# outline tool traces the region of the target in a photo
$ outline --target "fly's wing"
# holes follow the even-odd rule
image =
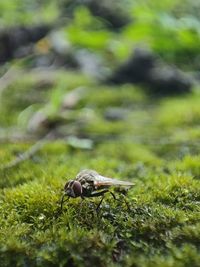
[[[94,178],[94,185],[96,188],[100,187],[119,186],[132,186],[135,184],[128,181],[124,181],[116,179],[105,177],[98,174]]]

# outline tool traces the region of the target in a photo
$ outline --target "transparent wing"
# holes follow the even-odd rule
[[[135,184],[133,183],[128,181],[124,181],[112,178],[105,177],[98,174],[94,177],[94,183],[95,187],[106,186],[132,186]]]
[[[101,175],[95,171],[86,169],[87,170],[82,170],[81,172],[77,174],[76,178],[82,185],[86,183],[92,184],[96,189],[99,187],[103,187],[103,186],[107,187],[112,186],[132,186],[135,184],[133,183],[128,181],[124,181],[116,179],[106,177]]]

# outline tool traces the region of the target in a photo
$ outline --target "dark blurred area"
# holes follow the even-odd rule
[[[109,74],[114,73],[109,80],[122,83],[149,83],[151,87],[156,87],[156,92],[165,87],[174,87],[171,91],[181,93],[190,89],[191,81],[178,68],[188,71],[198,72],[198,62],[199,48],[197,44],[199,37],[198,29],[199,23],[195,8],[197,4],[165,1],[162,5],[155,1],[146,1],[142,4],[138,1],[111,1],[82,0],[71,1],[63,0],[56,3],[49,1],[41,3],[30,4],[29,1],[24,0],[20,10],[14,5],[14,1],[2,4],[1,13],[3,23],[0,32],[0,65],[18,58],[29,58],[27,67],[57,67],[80,68],[98,77],[105,74],[104,68],[109,70]],[[160,63],[156,60],[157,56],[161,57],[163,70],[159,76],[156,68],[160,69]],[[6,23],[10,13],[17,15],[13,19],[13,23]],[[96,66],[101,75],[93,73]],[[142,45],[143,49],[138,53],[138,48]],[[178,65],[173,68],[168,64]],[[162,73],[166,71],[166,78]],[[140,73],[135,73],[136,68]],[[169,90],[164,89],[165,93]]]
[[[150,1],[132,1],[128,0],[120,1],[109,0],[109,1],[86,0],[36,1],[22,0],[20,7],[14,0],[8,1],[3,0],[0,4],[0,91],[2,111],[2,125],[11,125],[16,119],[24,121],[22,125],[32,129],[41,124],[49,130],[67,121],[73,121],[77,117],[76,110],[77,106],[83,107],[82,93],[85,89],[78,90],[86,85],[83,81],[75,79],[79,86],[68,86],[74,78],[69,78],[70,82],[58,76],[71,75],[70,71],[80,74],[92,81],[97,85],[116,87],[127,84],[136,85],[146,94],[155,97],[189,94],[198,83],[200,76],[199,72],[200,36],[199,30],[200,24],[198,10],[200,4],[194,1]],[[17,80],[19,88],[14,88],[15,94],[10,93],[6,88],[14,87]],[[7,113],[12,109],[17,114],[15,120]],[[118,115],[114,114],[114,119],[121,116],[117,110]],[[51,88],[51,94],[46,92]],[[68,110],[67,116],[63,110]],[[113,90],[113,96],[117,92]],[[67,99],[65,105],[63,99]]]
[[[21,58],[29,55],[33,53],[33,45],[39,41],[41,39],[46,36],[51,29],[51,27],[47,25],[41,25],[37,26],[29,27],[21,26],[15,27],[2,29],[0,33],[0,64],[3,64],[13,59],[17,58]]]

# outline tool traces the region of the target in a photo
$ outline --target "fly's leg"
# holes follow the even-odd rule
[[[116,199],[116,198],[114,194],[110,191],[108,191],[112,196],[114,199],[115,201]]]
[[[64,200],[65,195],[64,193],[61,199],[61,206],[60,207],[61,211],[62,211]]]
[[[66,195],[64,193],[61,199],[61,206],[60,207],[62,212],[63,207],[63,203],[69,200],[69,196],[68,198],[64,200],[64,199]]]
[[[123,200],[125,204],[127,207],[128,211],[130,211],[130,207],[124,195],[123,196]],[[110,191],[108,191],[112,196],[114,199],[115,200],[120,201],[120,199],[117,199],[115,195]]]
[[[130,211],[130,207],[124,195],[123,196],[123,200],[128,210],[129,211]],[[108,191],[112,196],[114,199],[115,200],[120,201],[120,199],[117,199],[115,195],[110,191]]]
[[[96,212],[98,213],[99,208],[102,203],[102,202],[104,198],[104,194],[110,191],[108,190],[101,190],[103,191],[93,193],[89,196],[87,197],[95,197],[102,196],[102,197],[99,203],[96,208]]]
[[[102,204],[104,198],[104,194],[101,199],[96,208],[96,209],[97,214],[100,207],[101,203]]]
[[[124,202],[126,206],[128,211],[130,211],[131,210],[129,205],[127,201],[125,196],[122,194],[122,197]],[[114,198],[118,201],[121,202],[121,200],[117,198]]]
[[[105,190],[106,192],[104,193],[101,200],[98,205],[96,209],[96,212],[98,212],[99,208],[102,203],[105,196],[104,195],[107,191],[108,192],[111,194],[115,201],[116,199],[116,198],[114,194],[110,191],[109,190]]]
[[[106,193],[110,191],[106,189],[107,190],[103,190],[99,192],[95,192],[87,196],[88,197],[95,197],[102,196]]]
[[[109,192],[112,196],[114,199],[115,201],[116,199],[115,195],[110,191],[108,190],[102,190],[104,191],[96,192],[94,193],[89,196],[90,197],[95,197],[102,196],[102,197],[98,205],[97,204],[96,212],[98,212],[99,208],[102,203],[105,196],[104,197],[105,193]]]
[[[81,213],[83,202],[85,198],[82,196],[81,195],[81,200],[80,204],[79,211],[78,215],[82,214]]]

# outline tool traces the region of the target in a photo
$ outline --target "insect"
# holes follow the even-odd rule
[[[130,187],[134,185],[132,182],[127,181],[123,181],[111,178],[105,177],[93,170],[84,170],[77,174],[77,175],[75,179],[67,182],[64,187],[64,193],[61,200],[61,209],[62,211],[63,203],[66,201],[71,197],[74,198],[81,197],[82,199],[86,198],[97,197],[102,196],[102,197],[96,209],[97,212],[104,198],[105,193],[109,192],[112,195],[114,199],[116,199],[115,195],[110,191],[109,190],[109,188],[113,186],[116,187],[122,187],[120,186]],[[65,200],[63,199],[67,196],[69,197]]]

